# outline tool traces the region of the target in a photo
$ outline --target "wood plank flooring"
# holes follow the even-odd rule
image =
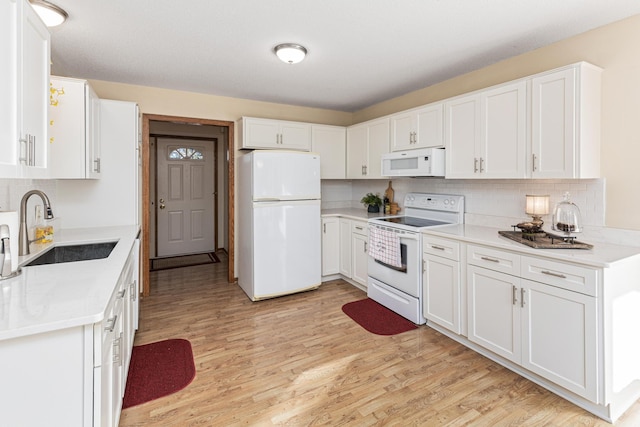
[[[195,380],[185,389],[175,394],[122,411],[120,426],[302,426],[319,425],[342,426],[464,426],[607,426],[611,425],[425,326],[396,336],[377,336],[364,330],[341,311],[342,304],[366,297],[365,293],[340,280],[325,283],[318,290],[259,302],[251,302],[237,285],[227,283],[226,258],[220,263],[151,272],[151,295],[142,300],[140,324],[135,345],[171,338],[184,338],[191,341],[197,371]],[[640,426],[640,403],[636,404],[616,425]]]

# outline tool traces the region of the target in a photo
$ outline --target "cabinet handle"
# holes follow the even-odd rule
[[[432,248],[438,250],[445,251],[445,248],[440,246],[431,245]]]
[[[517,303],[517,287],[514,285],[512,285],[512,305],[516,305]]]
[[[326,233],[326,224],[323,224],[323,233],[327,234]]]
[[[101,166],[101,162],[100,158],[98,158],[94,160],[95,167],[94,168],[94,172],[99,173],[100,173]]]
[[[367,242],[364,242],[364,252],[367,253]]]
[[[483,158],[480,158],[480,165],[479,172],[482,173],[483,173],[484,169],[483,171],[483,162],[484,162]]]
[[[537,156],[534,154],[532,154],[532,170],[535,172],[537,170],[536,166]]]
[[[20,138],[19,141],[21,144],[20,152],[21,156],[19,157],[19,161],[27,165],[27,151],[28,153],[27,144],[27,140],[30,134],[26,134],[24,138]],[[24,150],[23,152],[22,146],[24,146]],[[24,155],[21,154],[24,153]]]
[[[105,331],[109,332],[113,332],[117,321],[118,315],[115,315],[115,316],[109,319],[108,318],[109,325],[104,328]]]
[[[130,284],[130,299],[131,301],[135,301],[137,297],[136,294],[137,294],[136,289],[136,280],[133,280]]]
[[[367,175],[367,169],[368,169],[367,165],[364,165],[364,175]]]
[[[358,230],[363,230],[363,227],[358,226],[354,227]]]
[[[123,290],[119,292],[117,297],[118,299],[122,299],[126,293],[126,289],[123,289]]]
[[[479,258],[486,261],[495,262],[493,263],[498,263],[501,262],[497,259],[486,257],[483,256]]]
[[[30,135],[29,138],[29,165],[31,166],[35,166],[35,135]]]
[[[112,361],[117,364],[120,365],[122,364],[122,356],[121,358],[122,351],[121,346],[122,348],[122,335],[121,335],[116,339],[114,341],[113,352],[113,356]]]
[[[524,303],[524,301],[525,289],[523,288],[520,289],[521,296],[520,305],[523,309],[525,301]]]
[[[474,173],[478,173],[478,159],[476,158],[474,158]]]
[[[422,261],[422,269],[423,273],[426,273],[426,264],[424,258]]]
[[[568,278],[565,275],[548,271],[541,271],[542,274],[550,275],[551,276],[560,278],[564,279]]]

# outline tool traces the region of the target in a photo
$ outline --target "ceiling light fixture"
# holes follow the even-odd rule
[[[61,8],[45,0],[30,0],[31,5],[35,11],[45,24],[48,27],[53,27],[63,24],[68,17],[68,14]]]
[[[284,62],[289,64],[293,64],[301,62],[305,57],[307,53],[307,49],[299,44],[288,43],[278,45],[273,49],[278,58]]]

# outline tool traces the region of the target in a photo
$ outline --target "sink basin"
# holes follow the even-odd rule
[[[110,242],[62,246],[56,246],[29,262],[25,267],[49,264],[73,262],[79,261],[101,259],[108,257],[117,243],[117,242]]]

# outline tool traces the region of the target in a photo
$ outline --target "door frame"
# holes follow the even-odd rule
[[[235,209],[234,204],[235,199],[234,188],[235,164],[234,121],[228,121],[150,114],[142,113],[142,145],[141,149],[142,171],[142,184],[141,253],[142,279],[143,286],[142,296],[150,296],[150,283],[149,234],[149,222],[150,206],[149,202],[150,190],[150,121],[155,121],[188,124],[213,125],[227,128],[228,142],[228,186],[227,190],[228,196],[228,243],[228,282],[232,284],[235,280],[234,265],[235,261],[234,230],[235,225],[234,216]]]

